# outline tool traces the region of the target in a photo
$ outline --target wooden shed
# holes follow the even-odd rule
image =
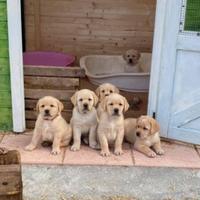
[[[52,0],[0,0],[0,94],[0,129],[9,130],[13,130],[17,132],[21,132],[25,130],[25,117],[31,112],[25,112],[25,107],[33,108],[34,104],[29,103],[25,105],[25,98],[27,94],[27,87],[30,87],[30,76],[34,76],[23,67],[22,56],[22,51],[53,51],[74,54],[76,57],[75,67],[79,67],[79,58],[86,55],[120,55],[129,49],[137,49],[142,52],[152,52],[151,77],[149,93],[137,93],[137,94],[121,92],[131,101],[135,96],[142,100],[142,104],[133,105],[132,109],[127,116],[136,117],[141,114],[147,113],[157,119],[161,123],[161,136],[189,142],[200,144],[200,129],[198,123],[200,115],[199,104],[199,79],[197,75],[200,73],[199,61],[200,57],[200,40],[199,36],[200,28],[200,16],[198,10],[200,3],[196,0],[101,0],[60,0],[56,1]],[[73,89],[85,87],[93,89],[95,88],[83,75],[74,77],[70,76],[64,77],[68,81],[74,78],[78,79],[77,85]],[[72,109],[66,101],[67,109]],[[42,81],[46,82],[45,75]]]
[[[24,28],[24,37],[25,42],[24,47],[26,51],[55,51],[68,52],[76,55],[78,61],[81,56],[92,54],[121,54],[128,49],[134,48],[141,51],[150,52],[152,51],[153,34],[156,3],[156,0],[104,0],[65,0],[61,1],[47,0],[24,0],[24,19],[25,23]]]

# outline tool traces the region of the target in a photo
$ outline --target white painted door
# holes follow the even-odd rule
[[[161,127],[161,135],[165,137],[196,144],[200,144],[200,37],[198,31],[200,32],[200,7],[200,0],[166,0],[168,1],[158,0],[155,34],[154,44],[151,79],[149,103],[149,115],[155,113],[157,119],[160,123]]]

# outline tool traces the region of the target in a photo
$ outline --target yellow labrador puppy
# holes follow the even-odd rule
[[[39,142],[48,142],[52,143],[52,154],[58,154],[61,152],[60,147],[69,145],[70,141],[72,137],[72,131],[71,127],[64,119],[61,114],[61,112],[63,109],[63,104],[57,99],[53,97],[49,96],[45,96],[39,100],[37,104],[36,109],[39,114],[37,118],[33,135],[31,142],[28,146],[25,147],[26,150],[30,151],[34,150],[37,146]]]
[[[158,122],[154,119],[148,116],[142,116],[138,119],[132,118],[125,119],[124,123],[125,129],[125,140],[133,144],[135,149],[143,153],[149,157],[155,157],[157,153],[159,155],[163,155],[164,151],[161,147],[161,145],[159,133],[160,130]]]
[[[106,97],[113,93],[119,93],[119,89],[115,86],[113,84],[107,83],[103,83],[105,84],[102,84],[97,88],[95,92],[99,99],[99,102],[97,108],[97,114],[99,118],[100,116],[103,111],[103,109],[100,102]]]
[[[126,51],[124,55],[123,56],[123,57],[126,62],[126,66],[125,64],[124,70],[125,72],[129,72],[133,73],[136,72],[140,72],[141,70],[140,66],[139,65],[139,60],[141,56],[140,52],[139,51],[134,49],[129,49],[131,50]]]
[[[116,155],[120,155],[123,153],[122,148],[122,144],[124,136],[124,119],[123,112],[127,111],[129,107],[129,105],[125,97],[124,97],[119,94],[114,93],[103,99],[103,101],[101,102],[103,110],[104,110],[100,117],[100,119],[97,131],[98,137],[100,143],[101,149],[101,153],[99,153],[103,156],[108,156],[110,155],[109,146],[110,145],[114,144],[114,152]]]
[[[81,136],[82,136],[87,139],[86,140],[88,144],[87,138],[88,140],[89,138],[89,145],[92,149],[97,147],[97,136],[96,132],[97,124],[97,114],[95,106],[96,106],[98,102],[98,98],[93,91],[87,89],[83,89],[81,90],[76,92],[71,98],[71,100],[74,106],[71,122],[72,127],[73,131],[73,144],[71,148],[72,151],[76,151],[80,150],[81,140]]]

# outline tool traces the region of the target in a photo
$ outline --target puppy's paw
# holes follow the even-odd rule
[[[147,154],[148,157],[152,158],[156,157],[156,153],[152,151],[149,151]]]
[[[100,153],[101,156],[106,157],[110,156],[110,152],[108,151],[104,151],[103,149]]]
[[[114,151],[114,154],[118,156],[122,155],[123,153],[122,149],[118,149]]]
[[[76,145],[72,145],[71,147],[71,151],[79,151],[80,150],[80,146]]]
[[[95,142],[93,142],[88,145],[93,149],[97,149],[99,145]]]
[[[89,139],[86,137],[84,137],[83,140],[84,144],[88,145],[89,143]]]
[[[165,153],[163,149],[158,149],[160,150],[156,150],[156,153],[159,155],[164,155],[164,153]]]
[[[61,150],[59,149],[53,149],[51,152],[52,155],[57,155],[61,153]]]
[[[27,151],[31,151],[35,149],[36,147],[34,145],[30,144],[26,146],[25,149]]]
[[[102,149],[101,148],[100,144],[97,143],[95,147],[94,148],[94,149],[98,150]]]

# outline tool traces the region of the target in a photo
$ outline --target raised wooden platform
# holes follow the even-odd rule
[[[35,123],[36,118],[36,114],[35,109],[37,101],[42,97],[48,95],[53,96],[57,98],[63,102],[64,108],[63,115],[68,122],[71,118],[72,106],[70,98],[76,90],[80,88],[80,83],[79,79],[84,77],[85,75],[84,71],[79,67],[56,67],[36,66],[38,67],[32,66],[24,66],[24,74],[25,96],[25,104],[26,128],[33,128]]]
[[[130,106],[128,111],[125,113],[125,117],[138,117],[147,113],[148,97],[148,92],[132,92],[120,91],[120,94],[127,98],[128,101]],[[88,81],[87,77],[80,79],[80,87],[81,89],[86,88],[90,89],[94,91],[99,86],[94,85]]]

